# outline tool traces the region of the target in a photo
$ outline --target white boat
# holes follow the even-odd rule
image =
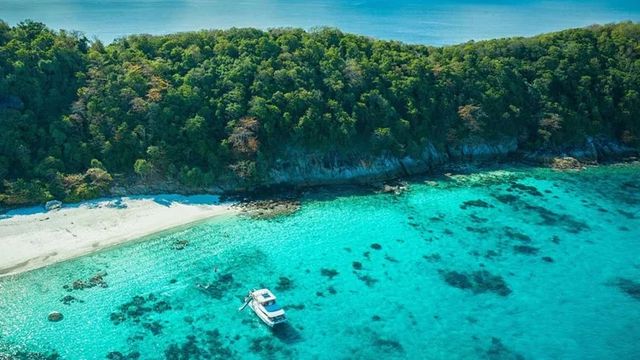
[[[248,305],[264,323],[271,327],[287,321],[284,310],[277,304],[275,295],[268,289],[251,290],[245,298],[244,305],[238,310],[242,310]]]

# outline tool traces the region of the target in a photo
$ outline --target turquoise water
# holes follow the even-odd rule
[[[331,190],[312,190],[303,197],[301,211],[268,221],[229,215],[43,269],[0,280],[0,348],[7,352],[56,352],[64,359],[117,359],[119,355],[143,359],[277,359],[288,358],[313,359],[640,359],[640,169],[638,165],[598,167],[581,172],[561,173],[546,169],[517,169],[471,174],[433,182],[413,181],[408,191],[399,196]],[[287,310],[291,325],[272,332],[251,311],[236,311],[247,289],[262,286],[271,287]],[[102,272],[91,288],[66,291],[76,279],[85,281]],[[64,313],[63,321],[48,322],[47,314],[54,309]]]
[[[301,27],[307,29],[318,26],[333,26],[351,32],[380,38],[435,45],[452,44],[473,40],[515,36],[525,36],[600,23],[616,22],[626,20],[640,21],[640,2],[627,0],[602,1],[598,0],[533,1],[423,0],[235,0],[185,0],[0,0],[0,18],[12,24],[28,18],[44,22],[52,27],[79,30],[108,42],[127,34],[140,33],[156,34],[214,28],[245,27],[269,28],[274,27]]]

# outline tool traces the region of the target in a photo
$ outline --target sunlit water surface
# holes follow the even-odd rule
[[[414,181],[402,196],[322,190],[307,193],[300,210],[292,215],[266,220],[227,216],[45,268],[0,280],[0,352],[56,352],[64,359],[211,359],[252,358],[349,359],[516,359],[640,359],[640,166],[627,165],[594,168],[579,172],[560,173],[545,169],[520,169],[473,174],[433,183]],[[290,325],[272,331],[248,310],[237,312],[246,290],[264,286],[271,288],[287,311]],[[90,288],[72,290],[75,280],[90,284],[90,278],[101,273]],[[63,321],[49,322],[46,315],[54,309],[63,313]]]

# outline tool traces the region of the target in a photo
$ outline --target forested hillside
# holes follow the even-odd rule
[[[188,186],[206,186],[221,182],[236,182],[250,186],[260,184],[273,164],[292,150],[324,152],[358,151],[364,153],[402,156],[420,153],[427,143],[442,148],[450,144],[516,138],[521,149],[551,148],[584,141],[586,136],[601,135],[637,148],[640,134],[640,24],[627,23],[570,30],[535,37],[494,40],[440,48],[381,41],[325,28],[309,32],[297,29],[204,31],[161,36],[134,35],[105,46],[98,41],[90,42],[80,34],[54,31],[39,23],[25,22],[12,27],[0,22],[0,192],[0,204],[11,205],[57,199],[78,200],[106,193],[114,179],[142,178],[151,181],[173,180]]]

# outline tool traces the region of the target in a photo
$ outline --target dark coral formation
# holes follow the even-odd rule
[[[126,354],[126,355],[122,353],[117,351],[112,351],[114,352],[111,352],[106,355],[106,359],[111,360],[132,360],[139,359],[140,357],[140,353],[136,351]]]
[[[60,299],[60,301],[65,305],[70,305],[70,304],[78,302],[79,303],[84,303],[84,301],[75,297],[70,295],[67,295]]]
[[[333,269],[322,268],[321,271],[321,275],[330,278],[328,279],[332,279],[336,276],[340,274],[339,273],[337,270]]]
[[[115,326],[129,319],[136,323],[140,323],[144,316],[153,312],[158,313],[162,313],[171,309],[171,307],[169,303],[163,300],[157,302],[157,297],[151,293],[147,298],[138,295],[133,297],[132,300],[119,306],[118,311],[110,314],[110,319]],[[162,327],[159,323],[155,324],[157,322],[144,322],[143,327],[151,331],[155,335],[161,331]]]
[[[477,200],[471,200],[463,202],[460,206],[461,209],[466,209],[471,207],[486,208],[490,208],[494,206],[490,204],[485,201],[479,199]]]
[[[395,352],[403,352],[404,350],[400,342],[390,339],[379,338],[374,340],[373,345],[384,353]]]
[[[203,359],[213,359],[217,360],[238,358],[237,354],[223,343],[221,335],[217,329],[212,331],[206,331],[204,339],[199,339],[194,335],[188,335],[185,342],[179,345],[174,343],[168,346],[164,351],[165,359],[170,360]]]
[[[293,281],[287,277],[281,276],[283,277],[279,277],[279,279],[278,283],[276,287],[276,290],[281,292],[286,291],[287,291],[294,288],[295,287]]]
[[[361,262],[356,261],[355,260],[352,264],[353,269],[358,270],[362,270],[363,266]]]
[[[540,249],[538,248],[526,245],[517,245],[512,248],[515,253],[529,255],[536,255]]]
[[[146,322],[142,324],[143,328],[144,328],[150,331],[153,335],[157,335],[161,333],[163,328],[163,326],[157,321],[154,321],[150,322]]]
[[[189,241],[184,239],[180,239],[182,240],[177,240],[172,243],[171,248],[175,250],[182,250],[188,246],[189,245]]]
[[[488,218],[484,218],[476,215],[477,214],[470,214],[471,221],[478,224],[488,222],[489,219]]]
[[[559,214],[540,206],[524,204],[524,209],[538,214],[542,221],[538,223],[539,225],[564,227],[568,231],[572,233],[578,233],[582,231],[588,230],[591,228],[585,223],[575,219],[572,216],[564,214]]]
[[[63,288],[68,291],[89,289],[98,286],[107,289],[108,285],[104,279],[107,275],[107,272],[101,271],[95,274],[86,280],[80,279],[75,280],[71,285],[64,285]]]
[[[504,345],[499,338],[492,337],[491,346],[487,349],[485,353],[486,357],[490,360],[524,360],[524,356],[515,352]]]
[[[277,353],[280,357],[291,358],[293,354],[291,350],[275,342],[273,337],[269,336],[263,336],[252,339],[249,349],[253,353],[262,355],[270,358],[275,357]],[[274,336],[276,331],[281,331],[274,329]],[[290,326],[287,328],[291,328]]]
[[[467,231],[481,234],[485,234],[489,233],[491,229],[487,227],[475,227],[467,226],[466,229]]]
[[[481,270],[470,273],[466,273],[454,271],[440,270],[439,271],[444,281],[451,286],[465,290],[471,291],[475,294],[478,294],[488,292],[492,292],[501,296],[507,296],[512,292],[502,277],[492,274],[485,270]]]
[[[237,283],[235,281],[232,274],[228,273],[218,274],[216,280],[207,283],[197,284],[198,289],[205,294],[215,299],[219,300],[223,298],[226,294],[233,290],[237,289],[240,285]]]
[[[499,194],[493,196],[500,202],[506,204],[511,204],[516,202],[517,200],[518,202],[518,197],[514,195],[510,194]]]
[[[371,248],[375,250],[381,250],[382,248],[382,246],[381,245],[377,243],[374,243],[370,245]]]
[[[363,281],[368,287],[373,287],[378,281],[378,280],[368,275],[360,275],[358,274],[357,276],[359,280]]]
[[[518,191],[524,193],[526,193],[533,196],[542,197],[543,195],[538,189],[533,186],[530,186],[522,184],[516,182],[512,182],[510,185],[509,189],[506,191]]]
[[[441,255],[437,253],[432,253],[434,254],[427,255],[423,255],[423,258],[428,261],[431,262],[438,262],[442,259]]]
[[[531,242],[531,238],[527,235],[518,231],[517,230],[510,227],[504,227],[503,229],[506,236],[511,239],[520,241],[526,243],[527,243]]]
[[[629,279],[623,278],[618,278],[612,283],[616,286],[623,292],[628,295],[637,300],[640,300],[640,283]]]

